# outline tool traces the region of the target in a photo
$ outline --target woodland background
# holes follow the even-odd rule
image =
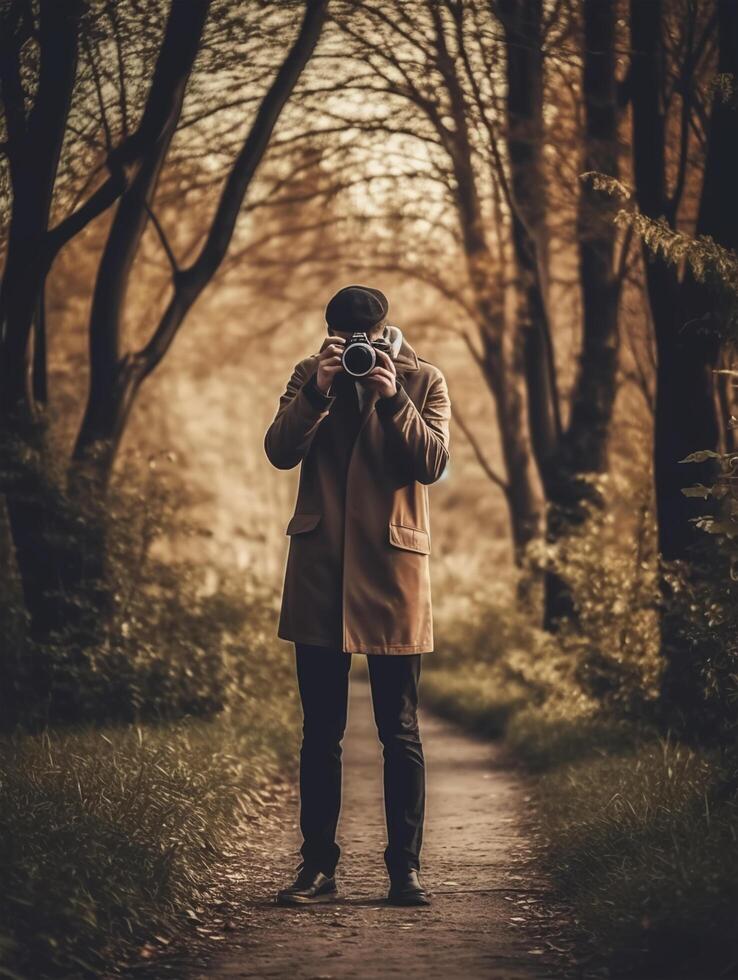
[[[738,963],[735,941],[738,664],[736,642],[735,366],[738,206],[738,4],[730,0],[122,0],[5,0],[0,6],[0,225],[3,261],[0,293],[0,554],[3,884],[0,953],[8,968],[35,976],[97,971],[145,939],[155,922],[171,929],[214,872],[236,814],[254,810],[295,749],[298,716],[288,646],[273,636],[297,474],[276,472],[265,458],[262,439],[294,363],[321,346],[327,298],[348,281],[378,285],[390,298],[389,318],[448,378],[454,416],[450,465],[432,492],[433,582],[438,644],[427,665],[427,696],[439,709],[473,728],[507,739],[538,777],[551,866],[582,927],[615,972],[733,976]]]

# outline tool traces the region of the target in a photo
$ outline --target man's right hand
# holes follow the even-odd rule
[[[346,342],[345,338],[337,336],[328,336],[324,341],[320,351],[316,380],[316,385],[323,394],[328,394],[334,378],[342,369],[341,355]]]

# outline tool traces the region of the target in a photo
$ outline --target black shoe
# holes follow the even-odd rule
[[[411,869],[401,876],[392,878],[387,900],[389,904],[406,906],[431,905],[431,900],[421,884],[416,869]]]
[[[276,902],[281,905],[302,905],[333,901],[338,895],[335,876],[327,876],[323,872],[309,868],[302,862],[298,867],[298,873],[294,882],[286,888],[282,889],[277,893]]]

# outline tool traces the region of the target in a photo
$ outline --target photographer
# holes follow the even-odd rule
[[[449,457],[450,402],[445,378],[438,368],[417,355],[397,327],[387,323],[388,301],[380,290],[352,284],[336,292],[325,309],[328,332],[319,352],[297,363],[263,442],[272,465],[285,470],[301,464],[296,506],[286,529],[290,542],[277,636],[295,643],[297,677],[304,718],[300,765],[302,858],[295,881],[277,894],[279,903],[295,905],[336,898],[335,870],[341,851],[335,839],[341,801],[341,744],[347,719],[348,678],[353,652],[367,656],[374,714],[384,751],[384,786],[388,844],[383,855],[391,882],[387,900],[397,905],[428,905],[431,901],[419,878],[425,799],[425,768],[417,714],[421,654],[434,650],[429,563],[431,546],[428,486],[441,478]]]

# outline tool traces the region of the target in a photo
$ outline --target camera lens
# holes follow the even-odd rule
[[[348,373],[357,376],[362,376],[368,374],[372,369],[376,361],[376,355],[374,350],[370,345],[359,343],[351,345],[345,349],[342,359],[343,366]]]

